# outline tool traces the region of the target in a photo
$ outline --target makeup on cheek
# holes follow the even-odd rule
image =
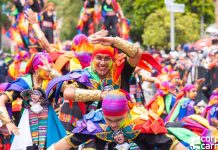
[[[195,98],[196,96],[196,94],[194,93],[192,93],[190,94],[191,98]]]
[[[95,59],[93,62],[94,69],[95,68],[97,67],[97,63]]]
[[[121,128],[127,125],[127,123],[128,125],[131,119],[131,115],[129,114],[125,114],[128,116],[124,117],[125,118],[121,120],[119,126]]]
[[[109,64],[108,62],[109,65],[109,68],[111,68],[113,63],[112,59],[110,62],[109,60]]]
[[[121,122],[120,120],[119,127],[120,128],[124,127],[125,123],[125,119],[124,118]]]
[[[39,76],[45,79],[47,79],[49,77],[49,73],[47,71],[40,69],[37,71],[39,72]]]

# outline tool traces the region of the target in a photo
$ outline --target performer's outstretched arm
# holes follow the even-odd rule
[[[54,51],[50,45],[44,34],[40,28],[39,24],[38,23],[37,19],[34,12],[30,9],[27,9],[25,12],[25,16],[29,22],[31,24],[37,38],[39,43],[42,47],[43,48],[49,53]]]
[[[0,119],[2,122],[7,128],[9,132],[9,134],[10,134],[14,133],[13,134],[17,135],[19,134],[19,130],[17,126],[16,128],[16,125],[11,121],[13,120],[11,120],[6,107],[5,104],[10,101],[12,102],[13,98],[12,96],[13,92],[14,91],[6,91],[5,93],[0,96]]]
[[[144,70],[139,67],[136,67],[135,72],[136,73],[142,77],[142,82],[146,81],[145,82],[157,83],[158,82],[158,78],[156,77],[148,76],[141,71]]]
[[[66,89],[65,87],[64,94],[64,99],[68,100],[72,100],[76,102],[80,102],[97,101],[101,101],[104,96],[106,92],[101,92],[101,90],[93,90],[77,88],[71,87],[67,87]]]
[[[136,45],[130,42],[119,37],[95,37],[97,38],[93,38],[91,42],[94,44],[101,44],[107,46],[113,46],[119,49],[128,56],[127,59],[129,63],[130,63],[132,67],[136,67],[138,63],[139,62],[142,55],[142,51],[139,46]]]

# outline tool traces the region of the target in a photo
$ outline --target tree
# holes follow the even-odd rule
[[[164,0],[122,0],[121,5],[122,8],[124,12],[125,16],[131,20],[131,38],[135,41],[142,41],[141,37],[139,33],[143,33],[145,21],[148,16],[152,13],[159,9],[165,8]],[[205,24],[208,25],[214,22],[214,4],[213,0],[176,0],[175,3],[184,3],[186,6],[186,12],[188,16],[191,13],[195,13],[200,21],[201,16],[203,15],[205,19]]]
[[[214,0],[177,0],[176,2],[180,3],[184,3],[186,6],[186,11],[189,12],[197,14],[200,19],[201,15],[203,15],[205,19],[205,24],[209,24],[214,23],[215,16],[214,11],[215,6],[214,5]]]
[[[2,27],[5,25],[9,26],[7,25],[11,23],[10,22],[8,18],[5,14],[3,14],[2,6],[6,4],[7,3],[9,3],[9,1],[5,0],[0,0],[0,33],[1,31],[0,38],[0,51],[2,48]]]
[[[61,0],[63,1],[58,1],[58,8],[57,6],[58,13],[58,17],[62,19],[61,37],[62,40],[67,40],[72,39],[77,32],[76,29],[77,24],[79,16],[79,14],[83,4],[82,0]]]
[[[137,33],[143,33],[143,29],[145,21],[145,20],[149,14],[153,13],[156,10],[164,7],[164,1],[156,0],[122,0],[121,5],[122,8],[124,12],[125,16],[131,20],[131,37],[133,40],[134,41],[142,41],[141,36],[141,35]]]
[[[147,45],[151,45],[160,48],[169,47],[170,43],[170,16],[169,12],[165,9],[160,9],[149,15],[145,21],[144,30],[142,37],[143,41],[143,44]],[[199,29],[200,25],[198,17],[196,14],[190,13],[184,14],[176,13],[175,16],[175,32],[176,44],[183,43],[191,42],[196,40],[199,39],[200,35],[200,31]]]

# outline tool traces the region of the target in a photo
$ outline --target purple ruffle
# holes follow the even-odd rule
[[[84,120],[82,121],[77,121],[77,125],[76,128],[71,132],[74,133],[80,133],[84,134],[95,135],[96,133],[103,132],[103,131],[99,125],[99,123],[95,123],[89,120],[88,121]]]
[[[93,110],[88,113],[89,114],[84,115],[83,120],[81,120],[77,121],[76,126],[76,128],[71,132],[73,133],[77,133],[88,134],[95,135],[95,134],[103,131],[101,127],[99,125],[100,123],[105,124],[105,122],[103,116],[102,109],[99,109],[95,111]]]

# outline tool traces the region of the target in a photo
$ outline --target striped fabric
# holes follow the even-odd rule
[[[33,111],[29,110],[30,114],[29,113],[30,119],[30,127],[32,138],[34,144],[38,145],[39,149],[43,149],[45,147],[46,137],[47,124],[48,112],[48,108],[44,108],[39,114],[34,113]]]

